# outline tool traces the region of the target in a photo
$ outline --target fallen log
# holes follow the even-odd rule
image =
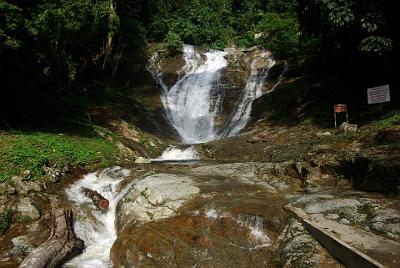
[[[87,188],[83,188],[82,190],[87,197],[91,199],[96,207],[103,212],[106,211],[109,205],[109,200],[105,198],[100,194],[96,191]]]
[[[69,209],[59,208],[54,212],[53,219],[53,224],[49,238],[46,242],[43,243],[26,257],[19,267],[22,268],[49,268],[58,267],[67,260],[81,253],[84,248],[84,241],[76,237],[73,226],[73,212]]]

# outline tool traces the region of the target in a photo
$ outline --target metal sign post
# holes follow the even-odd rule
[[[347,104],[335,104],[334,107],[334,113],[335,123],[335,127],[337,127],[337,113],[347,112],[346,113],[346,121],[348,124],[348,119]]]

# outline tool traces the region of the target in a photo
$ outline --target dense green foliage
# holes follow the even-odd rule
[[[14,122],[17,118],[27,121],[29,116],[40,110],[44,110],[42,114],[51,115],[53,110],[63,107],[65,113],[70,114],[83,95],[85,102],[108,88],[95,82],[121,79],[121,85],[132,78],[132,72],[139,67],[143,69],[146,59],[146,42],[165,42],[169,54],[181,53],[182,43],[207,46],[220,49],[232,45],[247,47],[255,45],[270,49],[277,58],[288,59],[291,63],[314,67],[319,71],[322,67],[335,70],[342,69],[345,74],[357,69],[364,75],[353,79],[362,79],[366,77],[365,85],[388,83],[395,79],[394,67],[398,58],[399,39],[397,18],[393,0],[376,1],[372,0],[250,0],[246,1],[232,0],[156,0],[149,1],[131,0],[55,0],[23,1],[0,0],[0,86],[0,125],[4,128],[7,122]]]
[[[96,167],[102,167],[111,164],[115,157],[117,151],[113,143],[102,138],[96,137],[86,137],[53,133],[29,132],[0,133],[0,182],[5,181],[13,175],[20,174],[27,169],[31,171],[33,181],[39,178],[43,175],[43,166],[52,167],[62,167],[66,164],[73,166],[81,166],[90,169]]]
[[[380,59],[388,61],[388,57],[398,56],[398,47],[399,43],[398,26],[396,19],[395,6],[395,1],[391,0],[374,1],[372,0],[319,0],[315,1],[299,0],[299,20],[304,37],[309,38],[317,39],[319,43],[318,49],[324,57],[328,64],[345,62],[350,64],[356,62],[360,62],[362,56],[368,61]]]
[[[255,45],[255,34],[264,29],[257,24],[265,25],[267,19],[271,12],[277,12],[288,17],[291,24],[294,18],[295,1],[271,0],[267,1],[251,0],[247,1],[227,0],[211,0],[201,1],[197,0],[177,1],[164,1],[154,1],[150,4],[149,15],[150,19],[147,28],[148,38],[153,41],[163,41],[175,43],[177,39],[187,43],[201,45],[208,45],[215,48],[222,48],[228,45],[236,44],[242,47],[247,47]],[[291,29],[291,33],[297,29]]]
[[[267,47],[273,52],[275,56],[281,58],[296,57],[299,53],[298,49],[299,47],[299,28],[298,23],[295,17],[290,16],[286,15],[281,15],[274,13],[267,13],[260,22],[258,26],[261,36],[257,39],[257,43],[261,46]]]
[[[1,0],[0,7],[2,15],[0,36],[2,40],[1,56],[13,56],[20,61],[20,67],[31,68],[35,76],[42,76],[57,80],[59,86],[65,86],[66,82],[74,80],[77,74],[77,68],[96,60],[91,57],[101,52],[101,46],[102,40],[107,33],[117,31],[119,20],[115,12],[109,8],[109,1],[105,0],[92,2],[92,0],[76,1],[59,0],[55,1],[41,1],[35,4],[23,1],[7,1]]]

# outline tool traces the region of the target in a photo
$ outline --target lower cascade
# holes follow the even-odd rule
[[[98,172],[86,175],[83,179],[78,181],[74,184],[66,191],[70,201],[74,203],[76,214],[75,231],[78,237],[84,240],[85,244],[85,248],[84,252],[65,264],[64,267],[88,268],[99,267],[99,268],[112,266],[109,254],[112,246],[116,238],[115,220],[116,208],[119,200],[126,194],[126,190],[117,189],[120,184],[129,174],[129,170],[123,169],[119,167],[111,167]],[[87,188],[96,191],[104,197],[109,200],[110,204],[106,212],[97,211],[91,200],[83,194],[83,188]]]
[[[170,160],[195,160],[199,159],[199,156],[195,148],[192,146],[185,149],[180,149],[173,146],[171,146],[164,151],[158,160],[165,160],[163,161]]]

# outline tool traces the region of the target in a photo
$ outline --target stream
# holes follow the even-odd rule
[[[226,52],[214,50],[200,51],[191,45],[184,45],[183,52],[184,66],[178,72],[179,78],[170,89],[164,84],[162,71],[157,64],[159,55],[155,53],[150,60],[149,70],[160,86],[161,98],[167,117],[180,136],[187,148],[168,147],[160,157],[142,169],[140,175],[128,169],[113,167],[89,174],[66,190],[69,199],[73,205],[76,217],[75,229],[77,236],[85,241],[85,251],[64,265],[64,267],[133,267],[166,267],[170,266],[199,267],[216,267],[233,265],[237,267],[264,266],[271,263],[269,249],[272,239],[276,238],[282,215],[276,208],[282,200],[271,194],[286,190],[289,186],[278,182],[268,183],[256,173],[253,167],[244,167],[239,163],[203,163],[192,145],[238,134],[246,125],[250,119],[251,107],[253,101],[262,95],[261,89],[270,69],[275,63],[268,51],[262,51],[253,58],[247,84],[240,95],[235,108],[223,124],[216,126],[215,119],[222,111],[225,92],[220,86],[221,71],[228,65]],[[97,211],[89,198],[82,193],[83,186],[98,192],[110,201],[110,205],[106,213]],[[260,68],[260,60],[269,62]]]

